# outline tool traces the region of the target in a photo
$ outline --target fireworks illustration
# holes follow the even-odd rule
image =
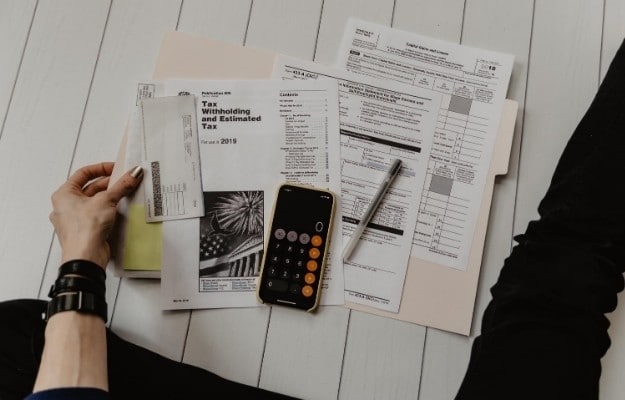
[[[233,234],[238,235],[251,235],[262,234],[263,228],[263,216],[264,208],[263,193],[260,191],[254,191],[244,192],[240,191],[230,193],[225,196],[220,196],[214,204],[212,208],[220,228]]]

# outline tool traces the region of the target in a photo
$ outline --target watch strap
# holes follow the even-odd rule
[[[103,282],[94,281],[83,276],[65,276],[57,279],[50,289],[48,296],[52,298],[61,293],[78,291],[83,292],[89,292],[103,298],[105,295],[106,286]]]
[[[108,318],[106,302],[102,296],[98,296],[93,293],[78,291],[77,292],[67,293],[55,296],[48,304],[46,316],[46,321],[48,319],[57,313],[67,311],[74,311],[96,315],[102,318],[105,323],[107,322]]]
[[[77,275],[85,277],[93,280],[99,282],[105,282],[106,278],[106,273],[104,269],[97,264],[90,261],[84,260],[72,260],[67,262],[60,266],[59,271],[58,278],[62,277],[66,275]]]

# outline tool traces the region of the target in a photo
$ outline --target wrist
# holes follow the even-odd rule
[[[62,262],[65,262],[77,259],[87,260],[96,263],[105,270],[109,260],[110,254],[108,243],[97,233],[95,229],[88,230],[82,229],[71,234],[59,235],[62,251]]]
[[[106,270],[109,258],[107,254],[98,254],[103,252],[99,251],[85,247],[81,248],[75,248],[63,249],[61,260],[61,263],[65,263],[69,261],[76,260],[84,260],[89,261],[96,264],[103,269]]]

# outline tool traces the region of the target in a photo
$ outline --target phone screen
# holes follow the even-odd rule
[[[323,273],[334,204],[334,198],[332,193],[311,188],[289,185],[282,185],[278,192],[268,239],[259,289],[259,296],[262,301],[310,310],[317,306]]]

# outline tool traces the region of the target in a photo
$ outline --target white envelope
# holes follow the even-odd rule
[[[204,215],[204,208],[200,168],[199,147],[194,96],[171,96],[166,97],[142,99],[140,104],[141,108],[142,157],[146,176],[144,180],[146,221],[153,222],[200,217]]]

